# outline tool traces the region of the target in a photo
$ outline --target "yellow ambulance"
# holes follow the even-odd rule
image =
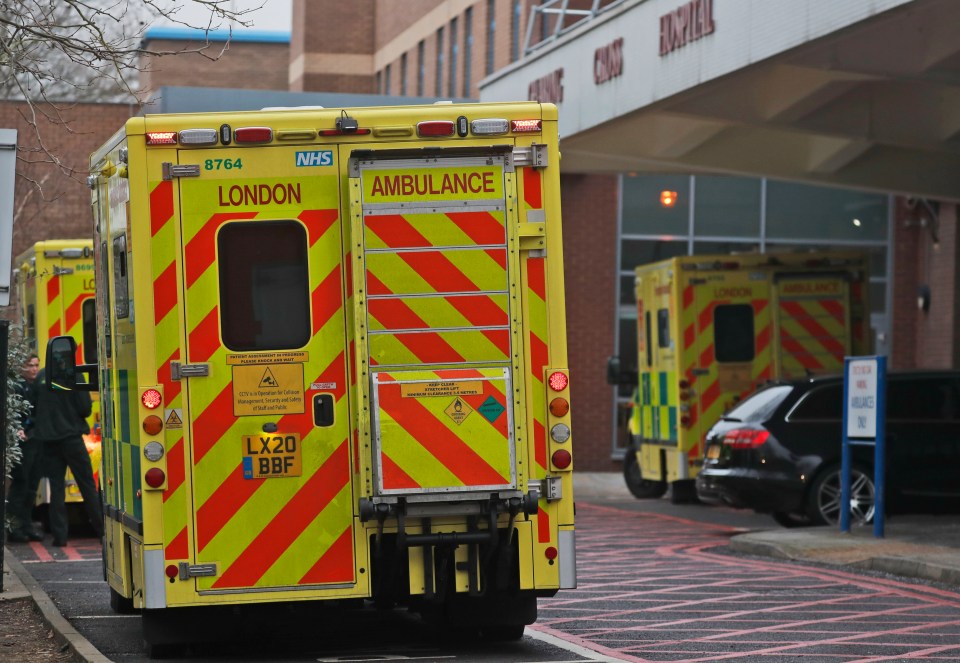
[[[405,605],[450,627],[475,629],[493,639],[516,639],[536,617],[536,599],[576,585],[569,372],[567,368],[556,107],[527,101],[520,103],[329,109],[311,108],[133,118],[91,157],[100,357],[76,370],[99,378],[103,417],[106,576],[115,610],[141,609],[145,640],[153,647],[217,634],[216,615],[293,602],[370,600],[381,605]],[[52,356],[74,357],[66,337],[50,344]]]
[[[77,342],[76,361],[81,362],[96,362],[97,340],[92,240],[88,239],[38,241],[17,257],[13,276],[18,298],[19,321],[24,338],[38,354],[42,366],[48,340],[60,335],[71,335]],[[88,420],[91,432],[83,437],[92,463],[95,481],[99,484],[101,449],[98,399],[94,394],[92,412]],[[79,503],[83,500],[76,482],[68,468],[66,479],[66,502]],[[44,478],[37,499],[42,504],[49,502],[49,486]],[[86,517],[78,512],[77,517],[81,522]]]
[[[860,252],[787,253],[683,256],[637,267],[635,281],[638,364],[636,372],[620,370],[618,359],[612,362],[608,377],[613,384],[625,379],[637,385],[630,423],[631,442],[624,459],[624,476],[631,493],[640,499],[664,496],[669,486],[672,502],[696,501],[694,480],[703,462],[703,441],[710,427],[736,402],[767,381],[842,371],[844,356],[868,354],[871,343],[867,298],[869,281],[867,258]]]

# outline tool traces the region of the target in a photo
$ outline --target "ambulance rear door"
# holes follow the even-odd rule
[[[261,590],[352,589],[356,584],[348,414],[339,174],[335,147],[303,146],[179,150],[178,181],[181,218],[185,345],[172,372],[184,392],[184,430],[193,501],[193,550],[199,570],[196,589],[203,595]]]
[[[843,369],[844,357],[851,352],[851,323],[849,274],[841,273],[806,273],[802,274],[780,274],[775,279],[775,304],[777,335],[777,361],[780,378],[798,378],[813,374],[840,373]]]
[[[523,421],[522,338],[520,325],[517,252],[508,225],[515,222],[515,172],[510,164],[510,146],[472,151],[437,151],[429,158],[404,150],[377,150],[352,156],[350,170],[354,232],[362,249],[357,257],[356,285],[359,375],[369,393],[371,418],[360,425],[368,426],[373,446],[372,470],[374,499],[423,496],[434,499],[514,493],[520,481],[517,457],[517,421]]]
[[[698,413],[691,427],[689,453],[696,458],[702,457],[702,442],[709,428],[742,397],[772,375],[772,355],[770,350],[771,328],[769,282],[764,271],[744,269],[738,266],[697,273],[692,279],[697,285],[685,299],[691,302],[693,314],[684,335],[688,338],[695,338],[696,367],[692,370],[694,393],[691,403]]]

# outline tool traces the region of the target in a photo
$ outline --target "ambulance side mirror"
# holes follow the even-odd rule
[[[77,365],[75,360],[77,347],[75,339],[71,336],[58,336],[49,340],[46,350],[45,373],[45,385],[47,389],[75,390],[80,391],[98,391],[98,376],[96,364],[85,364]],[[86,379],[77,379],[83,375],[87,375]]]

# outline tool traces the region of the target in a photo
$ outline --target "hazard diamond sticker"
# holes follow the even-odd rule
[[[445,413],[459,426],[473,410],[466,402],[459,398],[457,398],[445,409]]]
[[[492,396],[488,396],[484,403],[478,408],[478,412],[491,423],[494,423],[499,416],[505,411],[505,407]]]

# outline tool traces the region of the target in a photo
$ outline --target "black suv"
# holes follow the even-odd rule
[[[731,410],[707,433],[703,468],[697,478],[697,495],[703,502],[724,504],[772,514],[784,526],[837,523],[840,512],[840,467],[842,440],[843,377],[827,376],[772,384],[760,389]],[[886,500],[888,512],[959,510],[960,502],[960,371],[892,373],[887,374],[886,411]],[[875,510],[874,447],[857,445],[852,446],[851,500],[849,506],[853,525],[871,522]]]

